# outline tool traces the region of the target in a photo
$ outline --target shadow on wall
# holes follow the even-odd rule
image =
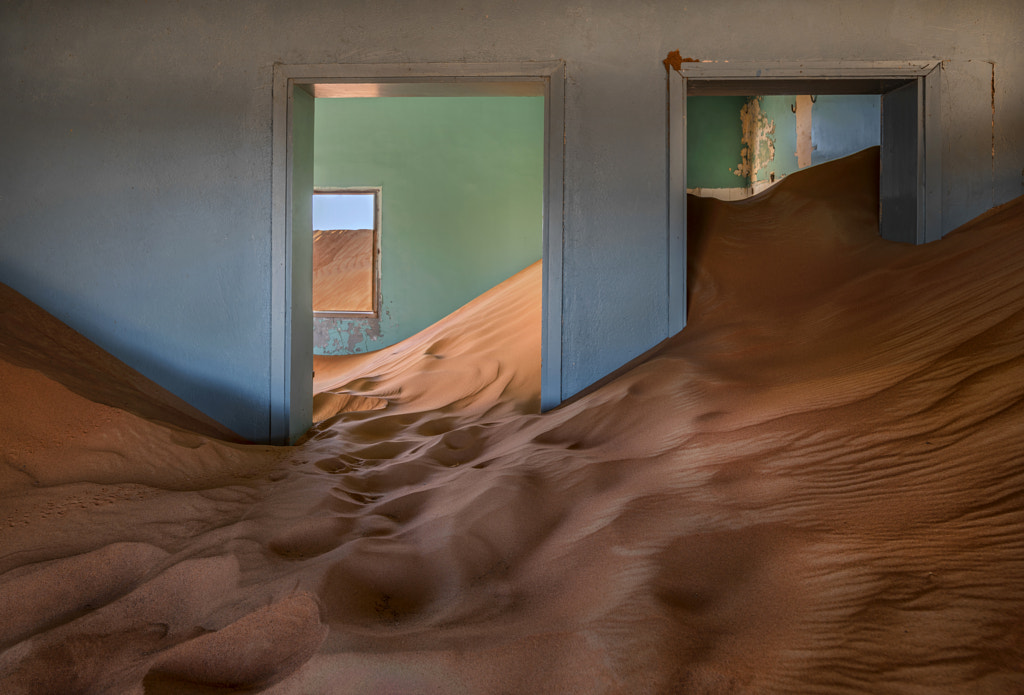
[[[199,361],[191,362],[187,371],[158,358],[156,350],[148,350],[144,347],[158,342],[153,337],[139,332],[131,334],[131,340],[113,334],[108,330],[91,330],[94,335],[105,335],[99,342],[85,337],[90,328],[116,326],[124,333],[124,321],[114,317],[102,306],[80,307],[77,295],[73,297],[47,284],[43,278],[29,276],[21,269],[0,262],[0,281],[11,286],[33,287],[50,304],[87,318],[89,323],[83,328],[71,329],[57,311],[52,311],[35,297],[26,297],[53,318],[76,335],[69,337],[59,329],[46,329],[49,338],[59,342],[55,349],[66,348],[68,341],[91,343],[106,353],[98,362],[102,370],[120,369],[120,361],[154,383],[143,388],[161,388],[186,402],[180,405],[188,410],[194,407],[185,405],[203,403],[205,416],[219,425],[211,428],[199,425],[196,430],[229,440],[240,441],[258,438],[266,426],[266,419],[260,416],[268,410],[260,388],[244,391],[234,387],[214,365]],[[183,344],[169,346],[161,340],[162,352],[187,353],[187,346]],[[77,393],[75,378],[55,378],[70,390]],[[165,421],[158,411],[150,412],[135,412],[141,417]],[[123,399],[114,397],[109,405],[123,408]],[[231,428],[222,423],[227,419],[233,424]],[[212,418],[211,412],[217,412],[222,417]]]

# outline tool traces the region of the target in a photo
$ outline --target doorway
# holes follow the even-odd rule
[[[561,363],[561,286],[564,65],[560,62],[483,65],[275,65],[274,96],[274,163],[273,176],[271,388],[269,441],[280,444],[295,442],[312,423],[313,314],[311,308],[312,242],[308,235],[292,231],[311,228],[312,171],[314,106],[316,98],[411,96],[542,96],[544,101],[543,224],[543,299],[541,408],[546,410],[560,403]]]
[[[705,62],[683,57],[675,50],[663,61],[668,74],[668,176],[669,336],[678,333],[686,325],[686,202],[687,180],[687,100],[689,96],[881,94],[880,234],[884,239],[919,244],[941,239],[941,136],[940,97],[941,67],[938,61],[902,63],[885,61],[829,63],[755,63]]]
[[[798,171],[880,145],[880,95],[761,95],[739,96],[687,96],[687,194],[699,197],[711,197],[727,201],[742,200],[766,190]]]

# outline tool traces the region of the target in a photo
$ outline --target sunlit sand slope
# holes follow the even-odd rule
[[[314,356],[314,421],[320,422],[339,412],[338,406],[374,409],[387,402],[389,414],[434,410],[459,413],[464,416],[488,411],[535,413],[539,411],[541,352],[541,262],[536,262],[432,326],[393,347],[374,352],[347,356]]]
[[[316,365],[320,389],[382,400],[380,410],[330,416],[277,466],[263,448],[251,447],[252,475],[187,489],[159,482],[53,483],[0,498],[0,692],[209,693],[243,689],[279,693],[1024,693],[1024,198],[1008,204],[923,249],[890,244],[877,238],[877,149],[792,175],[760,196],[738,203],[691,199],[691,324],[634,369],[572,404],[538,416],[539,265],[491,292],[479,313],[472,305],[388,352]],[[150,464],[170,483],[183,480],[196,448],[169,443]],[[87,494],[103,503],[85,510],[66,502]]]
[[[9,371],[0,380],[0,400],[11,404],[26,397],[32,387],[26,382],[15,382],[14,369],[24,369],[39,374],[30,379],[47,379],[97,403],[113,406],[147,419],[154,420],[231,441],[242,441],[237,435],[132,369],[6,285],[0,284],[0,366]]]

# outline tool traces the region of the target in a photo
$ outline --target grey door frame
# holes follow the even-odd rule
[[[909,116],[916,120],[916,226],[913,239],[895,239],[920,244],[940,239],[942,235],[941,216],[941,122],[940,101],[941,61],[749,62],[683,62],[675,52],[665,59],[668,76],[668,172],[669,334],[677,334],[686,325],[686,95],[842,94],[885,94],[911,82],[917,84],[917,111]]]
[[[547,410],[561,403],[562,331],[562,274],[564,175],[564,61],[484,64],[442,63],[426,64],[374,64],[274,65],[273,87],[273,149],[272,194],[270,406],[268,441],[277,444],[290,444],[300,437],[311,423],[296,423],[292,399],[306,399],[305,381],[309,380],[308,397],[312,402],[312,351],[291,351],[291,335],[306,328],[298,325],[291,292],[294,264],[302,259],[292,258],[292,189],[293,101],[296,88],[316,96],[316,88],[363,90],[363,95],[434,95],[438,96],[544,94],[545,102],[543,228],[543,296],[541,409]]]

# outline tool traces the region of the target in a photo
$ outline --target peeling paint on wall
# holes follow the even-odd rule
[[[375,349],[374,342],[381,338],[380,321],[376,318],[366,318],[356,321],[331,317],[318,317],[314,316],[314,344],[317,350],[317,354],[354,354]]]
[[[693,113],[688,113],[688,194],[732,200],[759,193],[794,172],[827,161],[845,156],[880,143],[880,98],[876,95],[762,95],[746,97],[691,96],[687,108]],[[730,165],[738,153],[740,157],[739,165]]]
[[[741,160],[732,173],[748,180],[751,185],[767,180],[773,180],[773,173],[766,171],[775,157],[775,122],[761,111],[761,97],[751,97],[740,111],[742,130],[741,145]]]

